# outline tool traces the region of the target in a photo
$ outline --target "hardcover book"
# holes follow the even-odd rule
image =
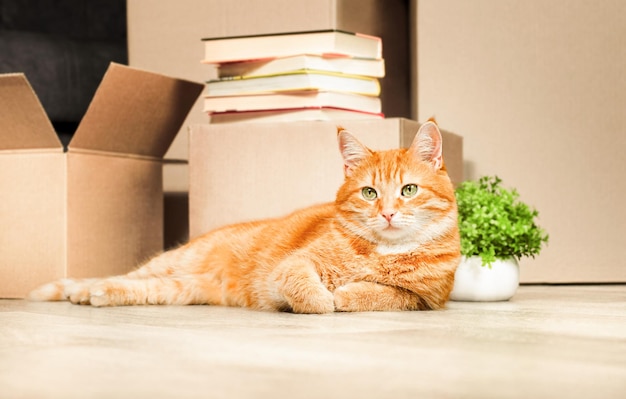
[[[276,92],[280,91],[327,90],[341,92],[347,92],[365,95],[376,96],[380,94],[380,85],[378,79],[356,75],[350,75],[320,71],[295,71],[287,73],[249,77],[238,77],[207,81],[206,88],[207,97]]]
[[[231,123],[235,122],[239,123],[252,122],[250,123],[273,122],[300,121],[317,121],[344,120],[379,119],[385,118],[383,114],[362,112],[336,108],[322,107],[290,109],[281,110],[234,112],[212,113],[210,123],[214,124],[221,123]]]
[[[318,55],[304,54],[263,60],[240,62],[230,62],[219,65],[218,74],[219,78],[242,76],[253,76],[275,74],[298,70],[314,70],[382,78],[385,74],[385,65],[383,59],[372,59],[348,57],[326,57]]]
[[[377,37],[337,30],[291,32],[268,35],[237,36],[231,37],[207,38],[203,39],[205,50],[204,62],[220,64],[227,62],[247,60],[265,59],[302,54],[335,55],[375,59],[382,58],[382,40]]]
[[[371,96],[325,91],[311,91],[289,92],[234,96],[204,97],[204,111],[210,113],[232,111],[248,111],[278,109],[320,107],[326,107],[341,108],[373,113],[381,113],[381,103],[380,98]]]

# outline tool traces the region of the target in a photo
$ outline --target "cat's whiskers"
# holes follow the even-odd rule
[[[374,241],[373,240],[371,232],[371,229],[366,226],[360,225],[362,224],[351,223],[340,217],[340,222],[342,226],[346,228],[355,236],[353,242],[353,243],[359,239],[364,239],[370,242]]]

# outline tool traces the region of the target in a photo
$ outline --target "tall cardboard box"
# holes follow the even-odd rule
[[[418,130],[419,123],[406,119],[393,118],[381,120],[329,122],[297,122],[281,123],[193,125],[190,132],[190,236],[193,238],[217,227],[238,222],[284,215],[299,208],[318,203],[333,201],[337,190],[343,181],[343,165],[337,143],[337,125],[343,126],[370,148],[380,150],[409,146]],[[456,183],[461,182],[463,174],[462,149],[462,137],[443,130],[444,159],[452,180]]]
[[[111,64],[66,153],[60,143],[38,99],[23,74],[0,75],[0,226],[0,298],[20,298],[37,285],[63,277],[93,277],[127,272],[143,260],[161,250],[163,242],[163,211],[162,158],[204,85]]]

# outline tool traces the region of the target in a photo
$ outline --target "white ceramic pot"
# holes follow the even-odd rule
[[[456,301],[505,301],[510,299],[515,293],[519,284],[519,266],[516,258],[511,258],[503,260],[498,259],[489,266],[482,266],[481,258],[477,256],[467,257],[463,256],[460,264],[456,271],[454,286],[449,299]]]

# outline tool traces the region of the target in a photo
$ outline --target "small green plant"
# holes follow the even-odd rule
[[[534,222],[539,212],[519,200],[519,194],[515,189],[507,190],[501,186],[502,180],[496,176],[485,176],[476,181],[467,181],[460,184],[456,191],[459,216],[459,225],[461,240],[461,253],[466,256],[481,256],[483,266],[491,267],[491,263],[497,258],[502,259],[513,257],[519,260],[523,256],[533,257],[539,253],[543,244],[548,242],[549,235]]]

